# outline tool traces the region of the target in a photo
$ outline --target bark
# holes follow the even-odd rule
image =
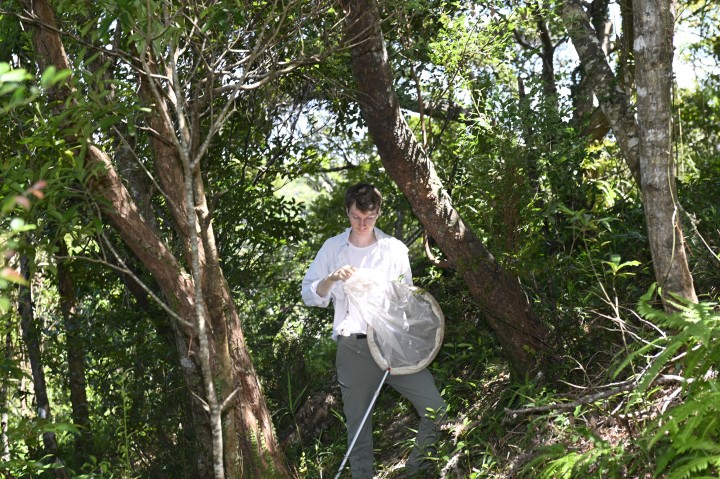
[[[637,100],[637,120],[626,90],[632,84],[626,44],[621,55],[620,78],[612,72],[600,42],[581,3],[576,0],[566,0],[561,9],[561,14],[577,51],[582,66],[614,133],[623,155],[642,193],[650,247],[657,283],[665,293],[675,293],[693,302],[697,301],[685,251],[685,243],[680,222],[672,155],[671,110],[673,17],[670,0],[622,2],[624,43],[634,38],[635,73]]]
[[[610,125],[601,107],[595,107],[593,87],[591,80],[584,70],[581,64],[573,74],[576,75],[575,84],[572,88],[573,114],[573,123],[591,143],[602,141],[610,131]],[[588,9],[589,17],[597,38],[600,43],[603,52],[607,55],[610,49],[610,40],[612,32],[612,23],[609,19],[608,10],[609,0],[593,0]]]
[[[641,187],[648,235],[656,280],[667,310],[673,310],[668,293],[674,293],[694,303],[697,299],[687,261],[684,236],[681,227],[681,215],[677,197],[671,121],[672,93],[672,68],[674,17],[670,0],[634,0],[634,23],[638,122],[640,126],[640,151]]]
[[[68,380],[70,391],[73,423],[79,428],[80,433],[75,442],[75,449],[81,457],[91,452],[88,448],[92,441],[92,432],[90,428],[88,400],[86,392],[85,369],[85,350],[81,323],[76,314],[77,310],[73,279],[64,258],[57,258],[57,276],[60,299],[60,307],[64,322],[64,327],[66,338],[68,361]],[[68,254],[66,245],[62,239],[59,243],[58,255],[66,258]]]
[[[26,254],[21,254],[21,273],[27,282],[27,286],[21,286],[19,298],[18,310],[21,320],[22,338],[26,348],[31,368],[34,394],[35,396],[37,417],[41,423],[52,423],[52,417],[43,365],[41,349],[41,334],[34,313],[34,309],[31,284],[30,261]],[[58,444],[54,431],[44,431],[42,436],[44,451],[57,466],[54,470],[55,477],[64,479],[68,476],[58,456]]]
[[[633,55],[634,31],[633,4],[633,0],[618,0],[621,16],[622,31],[618,49],[618,58],[617,77],[621,86],[631,95],[635,82],[635,65]]]
[[[548,329],[534,314],[517,280],[507,274],[453,207],[452,203],[428,156],[414,136],[401,113],[381,30],[378,8],[375,0],[340,0],[346,15],[347,42],[351,45],[353,72],[359,87],[358,100],[370,132],[386,170],[408,199],[416,216],[461,275],[503,347],[506,355],[515,371],[523,373],[537,369],[539,358],[550,352],[546,340],[549,335]]]
[[[594,29],[581,3],[577,0],[566,0],[560,10],[563,20],[574,45],[587,79],[591,82],[593,91],[598,99],[602,110],[616,136],[618,144],[633,177],[640,186],[639,146],[638,127],[634,117],[634,108],[628,96],[616,78],[609,64],[603,48],[603,44],[598,38]]]
[[[179,170],[179,152],[160,137],[153,142],[154,154],[158,177],[161,184],[183,245],[184,263],[179,261],[140,212],[107,154],[90,143],[91,139],[67,138],[73,143],[85,145],[85,158],[89,169],[98,173],[89,180],[88,187],[103,200],[101,206],[108,220],[160,287],[174,317],[176,329],[182,333],[177,342],[188,386],[196,398],[208,398],[208,385],[214,383],[223,386],[216,391],[218,403],[231,408],[223,415],[224,441],[224,469],[227,477],[284,477],[288,476],[283,453],[277,445],[270,416],[242,334],[239,317],[220,267],[198,169],[192,171],[196,198],[190,209],[185,198],[185,178]],[[31,0],[32,12],[45,28],[35,28],[33,42],[41,71],[51,64],[62,70],[70,67],[62,42],[57,32],[54,14],[46,0]],[[216,437],[209,436],[210,425],[207,414],[195,414],[198,445],[200,451],[198,477],[212,477],[214,464],[208,450]],[[210,372],[213,376],[210,383],[198,373],[198,339],[207,340]],[[168,135],[176,135],[172,124],[162,119],[166,103],[152,104],[155,109],[150,121]],[[195,319],[207,318],[209,326],[206,337],[198,338],[199,326]],[[68,91],[56,91],[56,100],[68,100]],[[190,235],[200,232],[200,242],[193,245]],[[188,221],[188,211],[199,216],[196,222]],[[195,267],[189,273],[183,264],[191,264]],[[197,248],[197,258],[191,254],[193,247]],[[205,293],[198,298],[196,289]],[[234,401],[225,403],[232,396]]]
[[[538,36],[541,47],[542,70],[543,88],[544,95],[547,100],[552,101],[556,106],[557,89],[554,66],[554,55],[556,48],[551,35],[549,27],[538,5],[533,5],[533,14],[536,23]]]
[[[9,418],[8,412],[9,408],[8,399],[8,387],[9,381],[2,381],[0,388],[0,419],[0,462],[9,462],[11,458],[10,451],[10,447],[8,434]],[[3,358],[6,364],[10,364],[13,349],[12,346],[11,334],[9,331],[5,336]]]

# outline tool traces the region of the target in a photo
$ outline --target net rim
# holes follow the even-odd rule
[[[435,344],[431,352],[422,360],[414,365],[391,368],[379,350],[375,340],[374,329],[368,323],[367,330],[367,336],[369,349],[373,358],[380,368],[384,370],[389,370],[391,375],[406,375],[415,373],[424,369],[434,360],[438,353],[443,341],[445,325],[445,318],[440,306],[432,295],[427,291],[421,288],[414,286],[408,286],[411,292],[422,294],[430,303],[432,309],[439,319],[435,334]]]

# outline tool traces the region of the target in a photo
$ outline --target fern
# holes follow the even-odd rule
[[[707,478],[717,478],[717,475],[712,475],[700,476],[699,473],[704,472],[712,465],[714,465],[716,469],[720,464],[720,458],[716,457],[711,458],[702,457],[698,458],[683,459],[683,464],[675,468],[667,474],[667,479],[686,479],[691,478],[696,479],[704,477]],[[658,477],[657,472],[654,477]]]
[[[619,365],[614,375],[616,377],[626,368],[653,350],[660,348],[659,352],[639,379],[639,391],[645,391],[663,370],[670,366],[675,366],[671,361],[681,350],[686,353],[682,366],[685,378],[704,377],[720,360],[720,350],[716,347],[720,336],[720,316],[715,310],[717,304],[708,302],[695,304],[676,297],[673,304],[678,310],[670,314],[651,305],[651,301],[656,289],[654,285],[640,300],[637,308],[639,313],[646,319],[675,333],[674,334],[656,339],[630,354]]]
[[[552,444],[552,445],[541,447],[537,455],[522,466],[522,476],[535,478],[538,477],[543,477],[544,465],[564,456],[567,452],[565,445],[561,444]]]
[[[669,365],[674,353],[681,350],[685,353],[680,364],[672,364],[688,380],[684,392],[685,401],[669,409],[645,430],[644,437],[648,438],[648,449],[657,453],[654,477],[662,476],[671,479],[679,479],[703,477],[718,477],[720,469],[720,396],[715,369],[720,359],[720,351],[717,345],[720,335],[720,317],[713,303],[690,304],[677,300],[678,312],[672,314],[648,309],[647,294],[638,308],[646,318],[651,318],[657,323],[677,332],[667,338],[663,352],[656,357],[640,381],[642,385],[649,385],[660,371]]]
[[[583,458],[583,454],[572,452],[550,462],[542,472],[539,477],[542,479],[570,479],[579,461]]]
[[[656,291],[654,286],[640,299],[637,310],[647,320],[669,332],[639,347],[619,363],[613,376],[618,376],[630,367],[641,372],[632,377],[638,384],[638,389],[630,394],[640,403],[649,402],[663,389],[654,381],[665,371],[672,369],[672,374],[684,376],[682,402],[669,408],[665,413],[647,425],[640,435],[623,444],[611,446],[598,438],[591,438],[595,447],[583,453],[568,450],[567,446],[557,445],[546,448],[522,469],[534,478],[563,479],[595,477],[620,477],[630,472],[624,468],[638,467],[647,471],[648,466],[656,478],[678,479],[720,477],[720,386],[717,379],[717,366],[720,362],[720,314],[715,303],[692,304],[675,297],[673,304],[677,311],[669,313],[655,307],[650,303]],[[638,455],[648,457],[644,464]]]

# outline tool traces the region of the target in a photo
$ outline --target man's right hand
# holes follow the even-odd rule
[[[316,291],[319,296],[325,297],[335,282],[340,280],[345,281],[351,277],[357,270],[357,268],[349,265],[344,265],[326,277],[326,278],[319,282]]]
[[[350,278],[353,274],[353,273],[357,271],[357,268],[349,265],[345,265],[329,275],[328,278],[334,282],[340,280],[344,281]]]

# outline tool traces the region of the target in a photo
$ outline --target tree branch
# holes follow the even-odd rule
[[[519,409],[514,409],[504,408],[505,414],[515,417],[523,415],[554,411],[562,411],[571,410],[581,405],[589,404],[599,400],[611,397],[626,392],[633,391],[639,387],[639,383],[635,381],[629,381],[613,389],[596,393],[581,397],[574,401],[567,403],[551,404],[543,406],[531,407]],[[652,384],[679,383],[688,384],[694,382],[693,378],[688,379],[675,375],[661,375]]]

